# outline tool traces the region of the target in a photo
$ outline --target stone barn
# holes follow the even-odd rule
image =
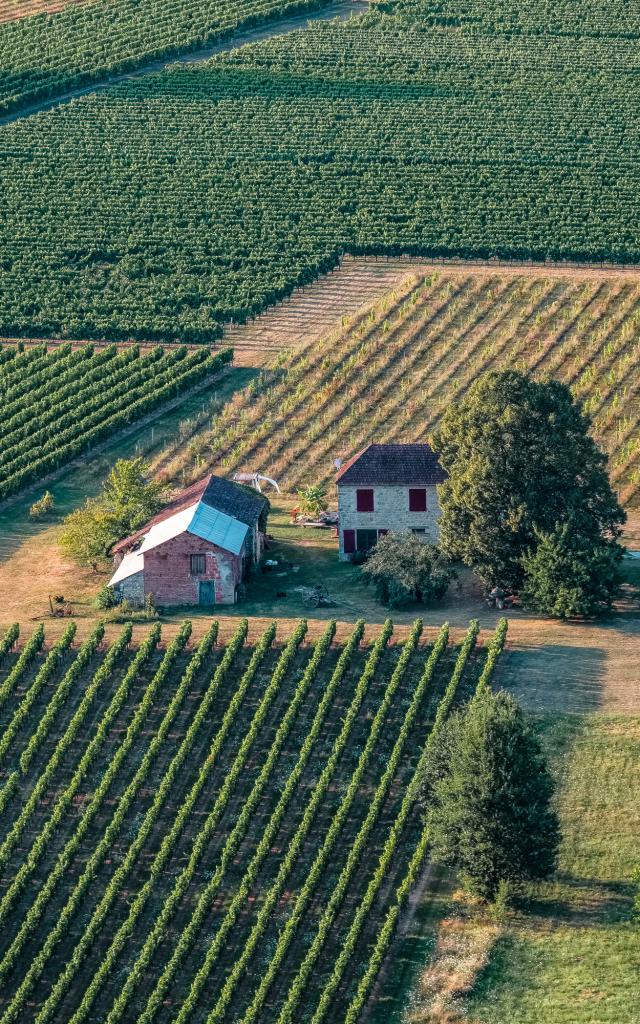
[[[118,595],[136,605],[142,605],[149,595],[158,606],[232,604],[237,601],[240,589],[263,552],[268,502],[262,495],[224,479],[210,475],[185,490],[138,531],[113,547],[115,573],[109,582]]]
[[[440,512],[436,485],[444,481],[446,475],[439,462],[437,454],[426,444],[370,444],[344,464],[337,473],[339,551],[341,560],[348,560],[357,552],[366,552],[376,544],[379,537],[390,532],[412,532],[431,542],[438,541],[438,520]]]

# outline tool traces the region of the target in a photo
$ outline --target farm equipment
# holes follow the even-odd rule
[[[73,610],[70,604],[66,602],[63,596],[57,594],[52,601],[51,595],[49,595],[50,612],[52,617],[62,618],[65,617],[69,617],[73,615]]]
[[[275,489],[277,493],[281,493],[278,483],[273,479],[257,473],[234,473],[233,477],[233,481],[251,487],[262,494],[261,482],[268,483]]]
[[[519,603],[517,596],[512,594],[507,593],[498,587],[494,587],[493,589],[485,594],[485,602],[489,608],[494,608],[500,610],[512,608]]]
[[[321,583],[310,587],[302,586],[295,588],[295,591],[301,595],[302,601],[305,607],[314,608],[332,606],[332,602],[326,587]]]

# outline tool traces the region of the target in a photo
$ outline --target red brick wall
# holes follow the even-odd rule
[[[152,594],[155,603],[160,606],[199,604],[199,580],[215,580],[216,603],[233,603],[236,584],[241,581],[242,553],[236,556],[217,547],[211,543],[186,532],[144,554],[144,581],[145,595]],[[190,571],[190,554],[205,554],[206,572],[193,578]]]

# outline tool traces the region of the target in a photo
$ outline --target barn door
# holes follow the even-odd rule
[[[206,606],[215,604],[215,581],[199,581],[199,604]]]

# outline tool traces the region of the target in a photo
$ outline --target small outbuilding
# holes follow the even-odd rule
[[[158,514],[132,535],[119,542],[113,549],[115,571],[110,583],[120,598],[125,598],[135,605],[142,605],[150,595],[158,606],[234,604],[237,600],[240,588],[262,555],[269,502],[261,494],[222,478],[209,475],[182,492]]]
[[[337,474],[339,551],[341,560],[349,560],[357,552],[368,552],[377,542],[379,537],[387,533],[412,532],[433,543],[438,540],[438,522],[440,511],[436,486],[445,480],[446,474],[439,462],[437,454],[426,444],[370,444],[341,466]]]

